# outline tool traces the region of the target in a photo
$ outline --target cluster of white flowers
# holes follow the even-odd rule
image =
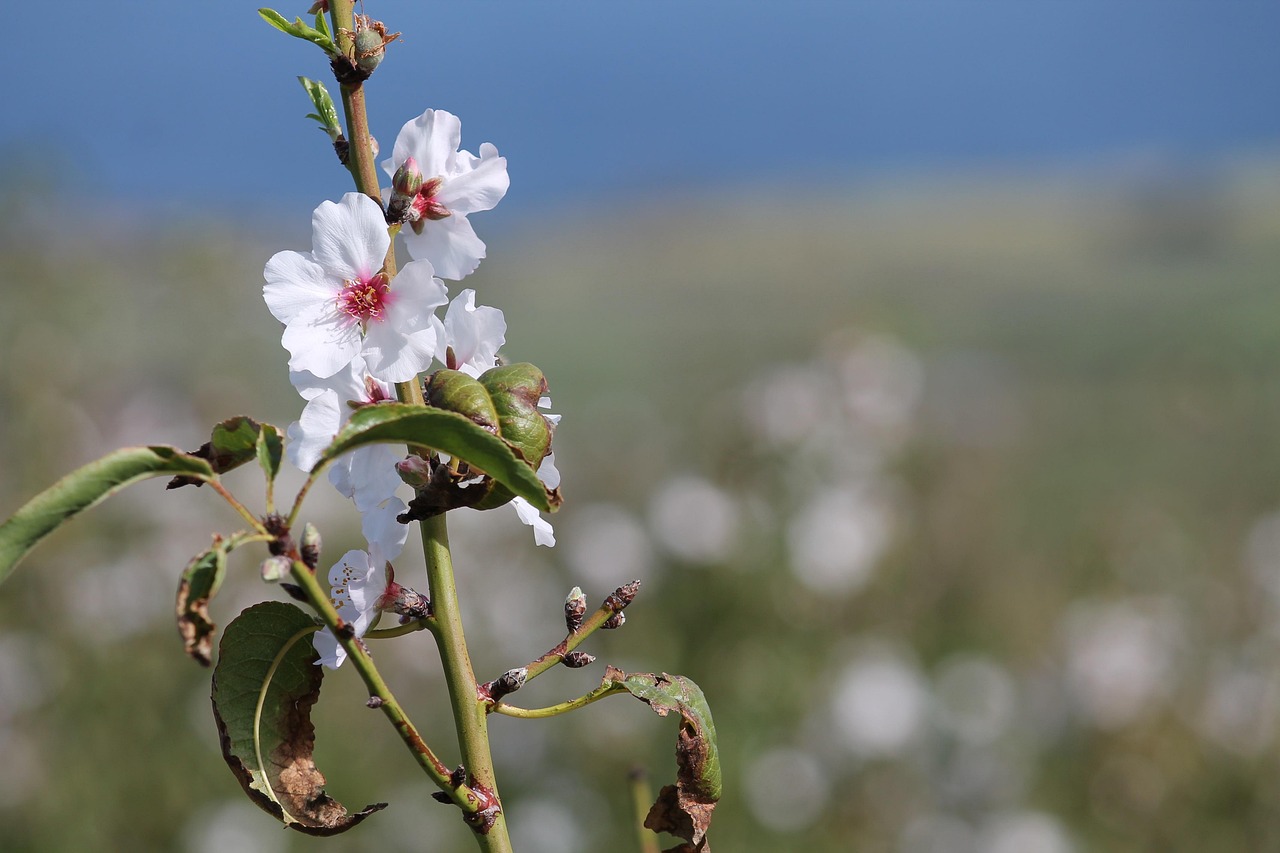
[[[299,420],[288,427],[288,460],[308,472],[356,408],[396,398],[394,383],[413,381],[437,362],[475,377],[494,366],[507,329],[500,309],[476,305],[474,290],[465,289],[450,302],[443,279],[459,280],[475,270],[487,251],[466,217],[492,208],[504,197],[509,184],[505,160],[490,143],[480,146],[480,157],[460,149],[460,119],[443,110],[428,110],[402,127],[390,158],[380,164],[389,177],[406,165],[423,176],[402,233],[410,261],[391,279],[383,269],[391,241],[382,205],[364,194],[348,193],[337,203],[324,201],[314,212],[311,252],[280,251],[265,266],[264,298],[271,312],[284,326],[282,344],[289,352],[290,381],[306,402]],[[341,615],[362,637],[384,605],[390,577],[387,567],[403,549],[408,528],[394,520],[406,507],[395,493],[402,483],[394,465],[402,456],[388,445],[374,445],[352,452],[332,466],[328,479],[360,511],[369,551],[349,551],[330,571],[332,595]],[[553,528],[524,498],[511,501],[521,521],[533,527],[538,545],[555,545]],[[317,634],[315,644],[324,666],[337,667],[346,655],[328,629]],[[550,489],[560,481],[551,455],[537,472]],[[437,308],[449,304],[443,320],[434,316]]]

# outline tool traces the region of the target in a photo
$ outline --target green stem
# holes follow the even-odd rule
[[[551,717],[570,712],[586,706],[615,693],[628,692],[625,687],[614,682],[609,682],[581,696],[555,705],[534,709],[526,709],[499,702],[490,706],[490,710],[502,715],[526,719],[539,719]]]
[[[646,828],[644,823],[654,799],[646,770],[637,766],[629,774],[635,828],[640,853],[660,853],[657,835]]]
[[[373,629],[365,632],[364,639],[387,639],[402,636],[422,630],[429,630],[433,635],[437,632],[433,617],[424,617],[404,624],[382,629]]]
[[[465,640],[449,547],[448,534],[444,515],[438,515],[421,522],[421,529],[439,651],[447,684],[464,765],[478,787],[484,787],[499,802],[487,728],[486,704],[479,699],[477,684]],[[492,825],[486,833],[476,832],[481,850],[487,853],[512,853],[503,812],[499,810]]]
[[[339,640],[368,689],[371,697],[376,697],[383,713],[390,720],[417,761],[442,790],[449,794],[453,801],[466,812],[473,813],[480,808],[481,798],[466,785],[456,788],[451,784],[449,768],[435,755],[422,738],[382,678],[367,651],[356,637],[352,636],[311,570],[298,560],[293,560],[291,574],[325,624]]]
[[[209,479],[201,478],[258,532],[265,532],[262,521],[256,517],[241,503],[216,479]]]
[[[487,715],[477,693],[477,685],[465,641],[459,609],[444,517],[438,516],[421,523],[437,644],[445,673],[464,765],[474,782],[470,787],[483,789],[495,809],[491,824],[469,822],[475,830],[474,836],[483,853],[512,853],[504,816],[500,808],[487,731]],[[349,164],[358,189],[381,203],[379,182],[371,148],[363,85],[341,85],[341,94],[347,125],[349,144]],[[338,31],[353,24],[353,0],[330,0],[330,15],[339,48],[349,56],[353,51],[351,36]],[[424,405],[421,387],[416,380],[396,385],[399,401]],[[385,272],[390,279],[397,271],[393,241],[387,253]]]
[[[577,631],[570,634],[559,644],[526,666],[527,672],[526,683],[563,661],[564,656],[575,649],[617,612],[606,603],[584,621]]]

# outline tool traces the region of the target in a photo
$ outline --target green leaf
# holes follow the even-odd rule
[[[67,520],[127,486],[149,477],[178,475],[200,480],[214,480],[216,475],[207,462],[169,446],[147,446],[121,449],[74,471],[29,501],[0,526],[0,583],[8,576],[17,564],[37,543]]]
[[[275,28],[287,34],[316,44],[329,53],[335,55],[339,53],[331,38],[328,34],[310,26],[304,23],[301,18],[297,18],[291,23],[276,11],[268,8],[261,8],[257,11],[265,21]]]
[[[273,482],[278,475],[281,466],[284,444],[283,436],[279,429],[269,424],[262,424],[255,441],[256,456],[269,482]]]
[[[353,814],[324,792],[325,780],[313,761],[314,731],[309,712],[318,698],[323,675],[310,639],[317,628],[315,620],[296,606],[281,602],[265,602],[248,608],[227,626],[219,646],[219,659],[213,675],[212,703],[224,757],[251,800],[291,828],[312,835],[332,835],[347,830],[387,804],[375,804]]]
[[[676,711],[682,719],[676,749],[678,772],[676,784],[663,787],[644,822],[645,827],[657,832],[667,832],[691,842],[685,849],[706,850],[705,838],[714,808],[722,794],[722,779],[714,724],[703,692],[693,681],[683,676],[659,675],[644,673],[628,674],[609,666],[603,682],[617,684],[647,704],[662,717]]]
[[[395,403],[383,403],[358,409],[317,462],[317,470],[349,451],[372,443],[395,443],[437,450],[465,461],[474,468],[478,469],[543,511],[554,511],[561,502],[558,492],[547,489],[527,462],[508,442],[458,413],[435,408]]]
[[[237,543],[235,538],[228,540],[215,534],[212,546],[192,559],[182,574],[176,600],[176,613],[178,629],[183,640],[186,653],[203,666],[209,666],[211,661],[212,636],[217,626],[208,617],[208,604],[221,586],[226,572],[227,554]]]
[[[328,134],[331,140],[335,140],[342,135],[336,107],[332,98],[322,83],[299,75],[298,80],[303,87],[315,108],[316,112],[307,116],[316,120]]]
[[[275,435],[274,441],[282,453],[283,445],[279,430],[272,425],[260,423],[246,416],[236,416],[216,424],[211,431],[210,440],[189,455],[208,460],[215,473],[222,474],[241,466],[256,458],[262,461],[264,450],[259,447],[261,440],[266,442],[267,462],[262,464],[270,479],[274,478],[267,466],[270,461],[272,438],[262,439],[264,429]],[[172,489],[187,485],[201,485],[198,479],[176,476],[166,487]],[[279,464],[278,458],[273,466],[278,472]]]
[[[315,29],[327,37],[333,37],[331,32],[323,11],[318,11],[315,16]]]

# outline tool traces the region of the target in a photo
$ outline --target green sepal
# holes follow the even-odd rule
[[[558,490],[548,490],[521,454],[513,445],[459,413],[436,408],[396,403],[380,403],[358,409],[321,456],[314,471],[318,471],[346,452],[374,443],[393,443],[439,451],[466,462],[473,468],[486,474],[543,511],[553,511],[562,503]]]
[[[213,676],[212,703],[224,758],[252,801],[291,828],[312,835],[332,835],[347,830],[387,804],[374,804],[354,814],[324,793],[325,780],[313,761],[314,731],[309,712],[319,696],[323,673],[310,639],[318,627],[316,621],[299,608],[283,602],[263,602],[244,611],[227,626],[219,646],[219,657]]]
[[[73,471],[29,501],[0,526],[0,582],[7,578],[16,565],[37,543],[67,520],[133,483],[152,477],[177,475],[200,481],[211,481],[217,478],[209,463],[173,447],[159,445],[143,447],[123,448]]]
[[[667,832],[689,841],[695,849],[701,849],[715,806],[722,794],[722,778],[714,724],[708,704],[702,691],[693,681],[683,676],[643,673],[626,673],[608,666],[603,684],[616,684],[647,704],[662,717],[674,712],[681,718],[676,751],[678,771],[676,784],[663,786],[643,825],[656,832]]]
[[[263,19],[272,26],[284,33],[313,43],[325,50],[328,54],[336,56],[340,53],[326,27],[324,31],[305,24],[299,16],[291,23],[279,13],[269,8],[261,8],[257,11]]]

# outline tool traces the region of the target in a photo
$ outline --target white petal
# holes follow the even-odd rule
[[[363,352],[371,375],[388,382],[402,382],[409,381],[428,368],[437,349],[437,326],[432,320],[435,309],[447,301],[447,293],[442,282],[434,277],[431,265],[423,262],[413,262],[406,265],[394,281],[391,300],[383,323],[370,323],[363,345]]]
[[[346,617],[355,630],[357,636],[362,636],[376,618],[379,612],[377,602],[386,591],[388,583],[385,561],[380,559],[370,569],[369,573],[349,586],[353,612],[353,617]]]
[[[468,289],[461,292],[451,303],[444,321],[445,337],[437,342],[437,359],[444,363],[448,347],[453,349],[458,370],[475,377],[494,366],[498,350],[505,342],[506,320],[499,309],[486,306],[475,307],[475,290]]]
[[[316,663],[330,669],[338,669],[347,657],[346,651],[339,643],[330,630],[326,627],[316,632],[313,638],[313,645],[319,657]]]
[[[395,170],[411,155],[426,179],[447,175],[454,155],[460,144],[461,129],[458,117],[446,111],[428,109],[421,115],[405,124],[397,135],[391,158],[383,161],[382,167],[389,176],[394,176]]]
[[[514,497],[511,503],[520,519],[523,523],[532,527],[534,532],[536,545],[551,547],[555,545],[556,541],[552,525],[543,518],[535,507],[522,497]]]
[[[339,203],[325,201],[313,212],[313,259],[331,275],[341,281],[367,278],[377,273],[384,264],[390,240],[384,215],[381,206],[368,196],[355,192],[345,194]]]
[[[407,509],[406,504],[399,497],[392,497],[362,514],[362,532],[370,546],[371,552],[379,553],[384,560],[393,561],[399,556],[407,539],[409,527],[396,521],[396,517]]]
[[[437,198],[455,215],[463,215],[491,209],[503,198],[509,187],[506,158],[497,156],[497,149],[487,144],[480,149],[483,156],[487,151],[491,156],[476,159],[474,167],[444,181]]]
[[[555,465],[554,451],[545,457],[539,467],[537,473],[539,477],[548,489],[555,489],[559,487],[561,479],[560,474]]]
[[[486,254],[485,244],[478,238],[464,214],[455,214],[442,220],[426,222],[421,235],[408,228],[402,230],[407,251],[413,259],[429,261],[434,267],[436,275],[448,280],[459,280],[474,271]]]
[[[402,482],[394,466],[403,456],[402,448],[398,450],[389,445],[378,444],[361,447],[338,459],[330,469],[329,478],[332,485],[345,497],[353,499],[359,512],[368,511],[392,496]]]
[[[290,371],[290,382],[303,398],[309,400],[328,390],[336,392],[340,401],[375,402],[369,398],[365,384],[366,367],[362,357],[356,356],[347,367],[329,377],[321,379],[308,371]]]
[[[309,255],[292,251],[284,251],[276,254],[269,259],[264,269],[265,284],[263,288],[264,300],[273,316],[282,323],[291,324],[301,313],[312,311],[315,306],[333,304],[342,284],[326,274],[325,270]]]
[[[349,364],[360,352],[361,340],[359,326],[346,317],[323,306],[317,306],[310,311],[301,314],[285,327],[281,340],[282,344],[290,353],[289,368],[295,371],[307,371],[322,379],[330,377]]]
[[[333,391],[325,391],[307,403],[298,421],[290,425],[287,432],[288,440],[286,455],[290,462],[303,471],[310,472],[342,425],[343,419],[342,404],[337,393]]]

